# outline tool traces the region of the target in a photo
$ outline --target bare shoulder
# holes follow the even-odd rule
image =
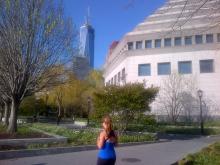
[[[102,130],[100,133],[100,136],[105,136],[106,135],[105,131]]]

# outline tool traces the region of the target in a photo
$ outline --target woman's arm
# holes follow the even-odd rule
[[[106,139],[106,134],[103,130],[98,137],[97,140],[97,146],[100,150],[102,148]]]
[[[114,137],[113,135],[110,139],[111,142],[115,144],[116,147],[118,143],[118,137],[116,133],[114,131]]]

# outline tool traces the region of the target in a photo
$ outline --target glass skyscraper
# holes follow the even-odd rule
[[[94,68],[94,45],[95,31],[91,25],[89,23],[88,19],[87,19],[85,24],[84,25],[80,27],[80,56],[85,57],[88,61],[89,65],[91,69]]]

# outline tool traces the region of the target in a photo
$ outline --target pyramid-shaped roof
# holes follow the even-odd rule
[[[132,35],[145,34],[161,32],[185,30],[186,29],[194,29],[198,30],[199,29],[204,30],[208,28],[219,26],[220,26],[220,0],[170,0],[165,3],[165,5],[156,10],[153,14],[149,16],[142,22],[137,25],[133,31],[128,33],[127,35]]]

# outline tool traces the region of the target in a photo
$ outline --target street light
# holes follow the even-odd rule
[[[203,120],[202,107],[202,103],[201,99],[202,101],[203,91],[202,90],[198,90],[197,93],[199,98],[200,108],[200,123],[201,133],[203,136],[204,132]]]
[[[87,126],[89,126],[89,116],[91,105],[91,100],[90,96],[87,97],[88,109],[88,113],[87,122]]]

